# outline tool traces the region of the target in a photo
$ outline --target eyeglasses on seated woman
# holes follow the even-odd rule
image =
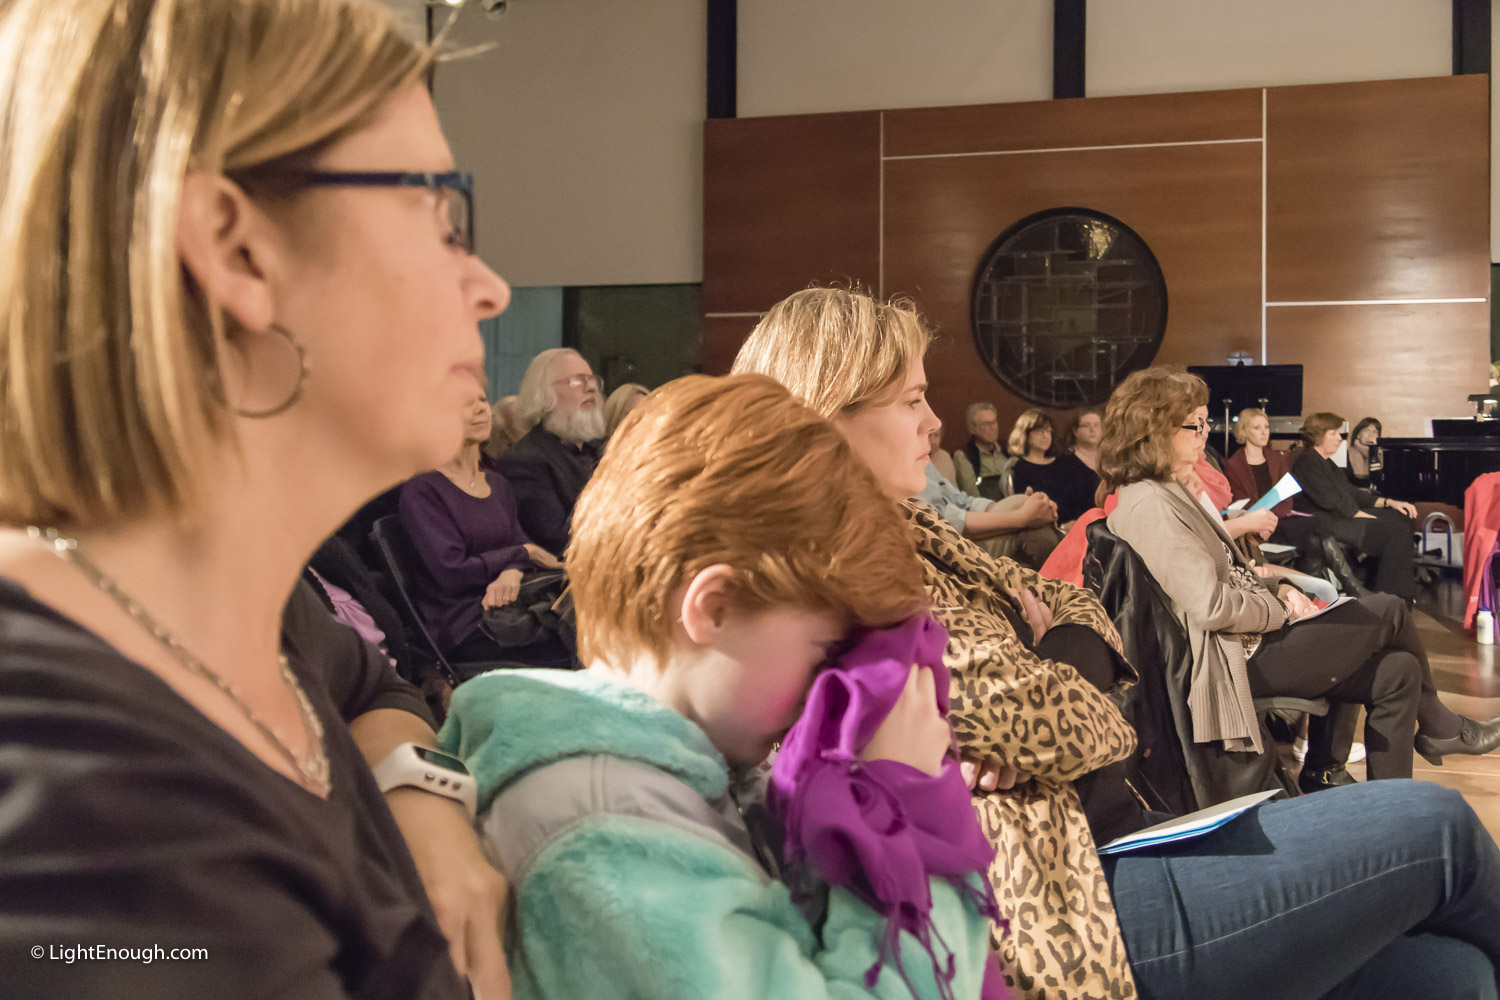
[[[282,609],[318,544],[368,498],[457,454],[483,362],[477,322],[506,308],[509,287],[473,253],[469,179],[456,169],[425,84],[433,53],[407,39],[389,9],[353,0],[16,0],[0,6],[0,353],[0,815],[0,962],[7,994],[32,997],[237,997],[468,996],[423,882],[324,677],[342,665],[316,663],[282,640]],[[206,961],[61,961],[35,955],[73,941],[150,956],[153,949],[206,948]],[[507,987],[499,949],[461,943],[453,952],[491,995]],[[471,839],[462,811],[440,801]]]

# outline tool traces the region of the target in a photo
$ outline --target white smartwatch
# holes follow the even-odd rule
[[[398,746],[372,770],[382,795],[398,787],[413,787],[457,801],[464,806],[470,818],[475,817],[477,805],[477,784],[460,759],[431,748],[409,742]]]

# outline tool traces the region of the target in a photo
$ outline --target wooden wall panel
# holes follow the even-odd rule
[[[1487,297],[1488,291],[1488,101],[1485,77],[1459,77],[1266,90],[1267,142],[1243,141],[1261,135],[1261,90],[708,122],[705,141],[704,368],[725,371],[758,312],[812,282],[857,280],[891,295],[912,294],[941,331],[927,370],[950,447],[964,438],[963,409],[973,399],[994,399],[1007,422],[1027,405],[1007,395],[977,357],[969,320],[968,292],[981,255],[999,233],[1029,213],[1072,205],[1106,211],[1139,232],[1159,258],[1169,286],[1168,330],[1157,360],[1177,364],[1218,363],[1238,349],[1260,356],[1262,252],[1272,301]],[[1376,413],[1392,434],[1420,433],[1423,417],[1465,413],[1464,397],[1481,385],[1488,352],[1488,306],[1482,304],[1267,308],[1269,362],[1306,365],[1306,407]],[[1267,241],[1262,247],[1262,182],[1266,184]]]
[[[1472,415],[1473,409],[1466,395],[1484,391],[1488,384],[1489,311],[1486,303],[1452,303],[1280,308],[1268,312],[1268,351],[1275,362],[1304,364],[1304,414],[1324,410],[1343,414],[1352,424],[1365,416],[1379,416],[1388,437],[1421,436],[1429,432],[1422,418]]]
[[[753,316],[707,317],[702,328],[702,349],[701,370],[704,374],[715,375],[727,374],[730,370],[737,352],[757,322],[757,318]]]
[[[1488,139],[1488,77],[1468,76],[1268,89],[1267,99],[1268,299],[1273,302],[1413,298],[1485,297],[1488,293],[1489,146]]]
[[[705,124],[704,257],[703,298],[705,313],[760,311],[811,282],[858,281],[874,288],[878,277],[879,190],[879,112],[752,119],[715,119]]]
[[[888,162],[886,178],[885,287],[887,295],[911,294],[942,334],[928,356],[929,398],[945,425],[944,442],[955,446],[966,437],[962,418],[969,402],[995,401],[1004,428],[1030,404],[1010,395],[983,363],[974,344],[970,319],[970,288],[981,257],[1000,232],[1033,212],[1065,205],[1087,207],[1114,216],[1136,231],[1156,253],[1168,287],[1168,325],[1158,361],[1179,364],[1219,363],[1236,350],[1260,353],[1260,156],[1258,143],[1113,149],[1083,153],[1041,153],[1018,156],[923,159]]]
[[[885,156],[929,155],[1104,145],[1245,139],[1260,139],[1262,131],[1261,91],[1257,89],[1195,93],[1070,100],[890,111],[885,113]]]

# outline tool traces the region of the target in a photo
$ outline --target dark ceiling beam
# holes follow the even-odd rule
[[[707,0],[707,118],[733,118],[737,116],[737,0]]]
[[[1081,98],[1085,96],[1085,46],[1086,0],[1054,0],[1053,71],[1053,99]]]
[[[1489,74],[1491,61],[1491,8],[1489,0],[1453,0],[1453,75]]]

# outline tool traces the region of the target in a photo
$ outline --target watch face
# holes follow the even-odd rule
[[[461,760],[453,756],[431,749],[423,747],[413,747],[416,753],[420,759],[435,766],[467,775],[470,773]]]

